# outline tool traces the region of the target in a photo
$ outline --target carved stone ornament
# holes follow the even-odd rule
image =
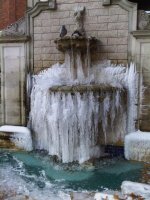
[[[139,10],[138,13],[138,29],[141,30],[150,30],[150,15],[143,10]]]
[[[15,37],[24,36],[26,34],[25,27],[25,18],[21,18],[21,19],[14,23],[8,26],[7,27],[7,28],[0,31],[0,37],[5,37],[7,36],[12,37],[10,36]]]
[[[76,29],[74,30],[79,31],[83,36],[85,33],[84,27],[84,23],[83,20],[84,22],[85,7],[83,6],[77,6],[74,11],[74,16],[76,25]]]

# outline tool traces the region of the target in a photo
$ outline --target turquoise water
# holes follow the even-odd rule
[[[28,184],[33,185],[38,189],[43,190],[49,185],[54,191],[58,191],[60,189],[64,191],[66,190],[71,191],[71,190],[80,191],[86,190],[91,191],[99,191],[105,188],[112,190],[120,190],[120,186],[123,180],[138,181],[141,177],[141,171],[143,167],[143,163],[128,162],[122,158],[108,159],[100,161],[95,163],[95,166],[89,165],[81,165],[81,166],[76,163],[72,164],[57,164],[53,162],[52,158],[46,155],[35,152],[28,153],[26,152],[8,151],[1,149],[0,152],[0,183],[5,180],[4,172],[8,171],[6,176],[10,174],[6,179],[5,183],[12,178],[12,183],[14,179],[19,181],[24,183],[22,184]]]

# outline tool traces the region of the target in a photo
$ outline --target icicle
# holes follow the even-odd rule
[[[114,66],[107,62],[91,67],[88,79],[93,84],[99,85],[100,89],[99,91],[74,91],[73,87],[77,84],[81,85],[89,84],[86,77],[84,77],[83,70],[81,64],[81,55],[79,54],[76,61],[78,67],[80,64],[80,69],[78,69],[78,80],[74,80],[68,72],[70,68],[69,51],[66,57],[64,65],[56,64],[47,70],[45,70],[38,75],[34,76],[34,83],[31,95],[31,104],[30,123],[34,132],[34,142],[35,148],[47,150],[50,155],[57,155],[59,159],[66,163],[67,162],[78,161],[81,163],[94,157],[100,157],[102,153],[100,143],[104,141],[105,143],[116,142],[119,140],[123,140],[125,135],[127,134],[126,119],[127,119],[126,104],[123,100],[124,96],[122,92],[126,89],[129,94],[128,102],[130,110],[134,111],[134,116],[129,109],[128,126],[128,130],[133,128],[134,124],[136,109],[134,99],[137,88],[135,87],[135,83],[137,77],[133,63],[129,69],[122,66]],[[59,90],[60,86],[72,86],[72,90],[63,92]],[[53,87],[59,88],[55,92],[51,91]],[[113,90],[107,90],[107,88],[113,88]]]

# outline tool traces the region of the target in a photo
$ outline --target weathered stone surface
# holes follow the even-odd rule
[[[1,110],[2,115],[1,119],[2,119],[0,123],[2,124],[6,124],[23,125],[25,122],[25,103],[24,105],[25,98],[24,94],[25,78],[25,51],[24,53],[25,45],[22,43],[18,44],[14,43],[14,44],[9,43],[7,44],[2,44],[0,45],[0,49],[2,52],[3,57],[4,58],[0,57],[1,70],[2,74],[1,77],[2,83],[1,87],[2,91],[1,102],[2,105]]]
[[[112,5],[108,7],[104,7],[101,1],[97,0],[92,2],[86,0],[77,3],[80,6],[84,6],[86,9],[84,20],[84,27],[87,37],[92,36],[97,38],[104,47],[107,46],[108,53],[116,53],[117,50],[112,50],[112,45],[116,46],[123,45],[125,47],[118,47],[119,53],[126,53],[119,56],[116,54],[110,55],[112,54],[107,54],[106,50],[104,51],[93,51],[92,62],[94,63],[100,60],[107,59],[112,59],[112,61],[116,63],[120,61],[117,60],[124,60],[125,64],[127,61],[127,53],[128,49],[126,48],[128,42],[127,37],[129,34],[129,28],[128,24],[129,18],[128,11],[122,8],[118,5]],[[57,0],[57,10],[53,11],[44,11],[42,12],[34,18],[34,47],[39,48],[43,51],[42,49],[46,47],[52,48],[55,47],[53,43],[55,39],[59,36],[59,32],[61,25],[65,24],[68,31],[68,35],[70,36],[75,28],[76,27],[74,19],[74,9],[76,6],[76,0],[66,1]],[[37,61],[41,60],[42,62],[41,69],[48,66],[44,64],[48,62],[53,64],[59,61],[64,61],[60,60],[60,56],[57,57],[55,56],[56,50],[50,50],[47,57],[42,57],[40,60],[38,56],[34,56],[34,70],[37,71],[36,68],[39,68],[39,65],[36,65]],[[34,55],[38,55],[37,50],[41,54],[39,49],[34,51]]]

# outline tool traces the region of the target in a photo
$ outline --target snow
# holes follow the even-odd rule
[[[139,196],[143,197],[142,198],[142,199],[149,200],[150,198],[150,185],[146,184],[139,183],[127,181],[123,181],[125,182],[122,182],[121,188],[123,195],[125,195],[129,196],[131,193],[131,195],[133,194]]]
[[[110,200],[114,200],[117,199],[113,196],[115,195],[101,193],[96,193],[94,197],[94,200],[104,200],[105,199]]]
[[[150,161],[150,132],[147,132],[137,131],[132,133],[131,133],[125,136],[125,158],[129,160],[144,161]]]
[[[0,126],[0,131],[3,132],[8,132],[12,133],[13,131],[13,133],[15,132],[18,133],[16,132],[24,134],[29,134],[30,132],[30,130],[26,127],[18,126],[6,125],[2,125],[4,126]]]
[[[28,151],[30,151],[34,148],[32,146],[32,142],[31,131],[26,127],[20,126],[4,125],[0,127],[0,132],[3,132],[12,133],[10,138],[13,143],[15,143],[16,147],[22,148]]]

